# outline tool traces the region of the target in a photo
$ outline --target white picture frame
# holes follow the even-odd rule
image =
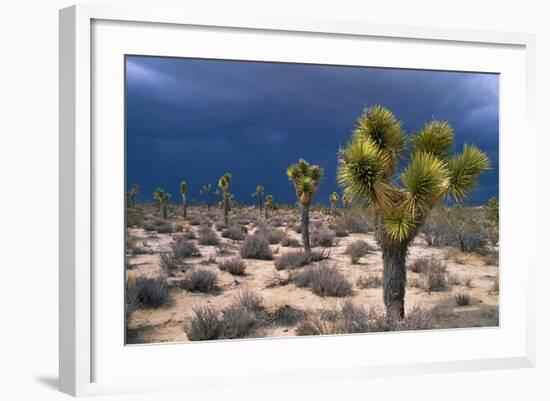
[[[60,390],[74,396],[143,391],[199,389],[236,385],[231,376],[232,370],[247,374],[248,379],[260,383],[277,379],[291,381],[361,378],[401,374],[460,371],[535,366],[534,272],[536,262],[531,255],[517,270],[506,268],[507,261],[514,262],[515,253],[533,246],[525,239],[514,249],[502,249],[501,304],[503,316],[499,328],[454,330],[445,332],[397,333],[291,339],[277,339],[125,347],[122,328],[118,323],[124,312],[119,290],[123,285],[122,266],[119,273],[97,274],[98,263],[118,253],[98,252],[102,239],[96,236],[106,223],[115,225],[124,218],[118,215],[124,200],[115,198],[112,216],[105,212],[102,194],[120,184],[122,138],[118,136],[123,116],[117,121],[121,80],[120,57],[129,49],[147,54],[177,55],[175,45],[159,41],[170,35],[185,35],[185,29],[192,29],[203,41],[225,35],[236,43],[247,35],[262,35],[262,41],[272,41],[274,48],[287,47],[286,61],[298,60],[300,45],[321,36],[327,43],[337,38],[344,48],[339,56],[336,50],[325,57],[341,57],[345,65],[345,41],[371,41],[375,52],[377,41],[383,40],[386,47],[407,40],[407,46],[379,65],[415,68],[470,70],[467,59],[462,66],[450,61],[452,53],[475,51],[483,71],[498,72],[506,77],[501,94],[501,114],[519,107],[518,112],[501,122],[501,160],[506,162],[507,150],[514,149],[513,131],[521,130],[524,142],[536,143],[532,126],[534,106],[534,36],[529,34],[367,24],[362,22],[243,17],[237,20],[211,15],[187,15],[184,10],[165,10],[157,8],[114,8],[106,6],[79,5],[60,10]],[[515,238],[511,227],[533,231],[536,208],[534,202],[535,174],[535,150],[524,147],[514,170],[501,163],[501,204],[501,243],[511,243]],[[385,358],[372,350],[368,361],[358,352],[336,358],[345,349],[366,349],[367,343],[394,344],[397,340],[406,344],[431,345],[434,354],[421,360],[413,352],[405,358]],[[428,57],[424,63],[407,61],[407,48],[436,45],[443,59],[436,65]],[[158,362],[183,356],[196,365],[178,376],[158,371]],[[139,360],[152,371],[132,380],[121,373],[123,364],[130,369]],[[107,150],[105,141],[93,136],[98,128],[114,128],[112,151]],[[225,354],[216,368],[198,363],[198,356],[207,353]],[[276,356],[286,351],[297,358],[288,370]],[[453,341],[455,355],[438,352],[438,342]],[[108,95],[113,115],[106,115],[96,98]],[[245,47],[227,47],[234,57],[248,58]],[[122,224],[107,241],[119,244],[123,230]],[[149,29],[138,45],[128,44],[144,30]],[[112,316],[105,312],[105,305],[112,301],[121,303],[113,307]],[[327,353],[321,361],[314,356],[321,347]],[[311,60],[325,62],[329,59],[311,53]],[[523,183],[520,189],[505,184],[511,180]],[[487,341],[486,351],[471,344]],[[252,37],[248,44],[251,50],[259,41]],[[111,178],[102,180],[107,172],[117,170]],[[276,45],[291,38],[294,45]],[[272,59],[277,61],[285,57],[273,54]],[[265,52],[258,59],[271,59]],[[487,49],[494,49],[494,55],[487,55]],[[104,82],[96,89],[92,83]],[[101,301],[96,297],[101,286]]]

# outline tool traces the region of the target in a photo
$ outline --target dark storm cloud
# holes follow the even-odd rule
[[[472,203],[485,203],[488,197],[498,195],[498,75],[290,64],[259,63],[147,57],[128,57],[126,66],[127,136],[127,168],[128,186],[135,182],[142,186],[142,199],[150,199],[154,187],[161,186],[177,196],[179,180],[186,179],[189,186],[189,198],[200,199],[198,189],[205,183],[216,184],[218,178],[226,171],[233,173],[232,191],[239,201],[251,202],[250,194],[257,184],[263,184],[278,202],[294,202],[294,194],[285,175],[286,166],[302,157],[325,168],[326,177],[316,200],[325,203],[329,193],[336,190],[336,152],[339,145],[346,142],[364,105],[380,104],[392,110],[403,123],[407,132],[412,133],[433,118],[448,120],[455,127],[457,150],[461,149],[464,142],[475,143],[490,155],[493,169],[482,177],[481,184],[471,196]]]

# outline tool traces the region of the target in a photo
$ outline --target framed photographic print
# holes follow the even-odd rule
[[[533,40],[531,35],[285,19],[229,20],[150,10],[76,6],[60,11],[60,153],[61,157],[60,390],[75,395],[174,389],[198,389],[235,384],[243,374],[256,382],[358,378],[397,374],[531,366],[534,362],[534,261],[526,233],[534,223],[533,184],[534,150],[519,143],[532,142]]]

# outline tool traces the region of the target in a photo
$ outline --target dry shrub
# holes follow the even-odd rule
[[[428,313],[416,307],[411,309],[403,320],[393,320],[387,318],[383,309],[378,307],[372,307],[367,309],[359,305],[355,305],[351,300],[346,300],[339,307],[334,307],[318,311],[309,312],[307,316],[298,326],[296,330],[297,335],[316,335],[339,334],[374,332],[405,330],[423,330],[433,328],[432,319]]]
[[[362,240],[358,240],[349,244],[346,248],[345,252],[350,258],[352,264],[358,263],[359,259],[364,256],[369,252],[373,250],[371,246],[366,242]]]
[[[457,305],[460,306],[465,306],[470,305],[471,301],[471,297],[468,293],[463,292],[455,294],[455,300]]]
[[[269,242],[264,235],[255,233],[254,235],[247,236],[243,242],[240,249],[240,254],[242,258],[256,259],[265,260],[272,260],[273,256],[272,252],[269,246]]]
[[[233,226],[223,230],[221,234],[223,236],[222,237],[237,241],[243,241],[246,235],[246,233],[242,228],[244,227],[237,226]]]
[[[219,313],[217,309],[207,305],[201,305],[193,307],[194,316],[184,327],[184,331],[185,331],[189,340],[194,341],[212,340],[219,338],[221,331],[221,321],[219,318]]]
[[[297,239],[296,239],[292,237],[286,236],[281,240],[280,244],[285,247],[290,247],[297,248],[302,246],[301,242]]]
[[[378,274],[368,274],[370,275],[362,276],[357,280],[356,284],[358,287],[363,289],[368,288],[378,288],[382,286],[382,276]]]
[[[199,231],[198,242],[201,245],[210,245],[215,246],[219,245],[220,241],[220,240],[217,234],[211,229],[207,227],[202,227]]]
[[[339,216],[335,219],[333,224],[341,229],[346,231],[350,233],[366,233],[370,230],[370,225],[367,217],[363,211],[356,209],[350,209],[344,211],[342,215]]]
[[[191,292],[200,292],[207,293],[212,291],[216,288],[217,282],[217,278],[216,274],[208,270],[196,268],[194,268],[186,272],[184,278],[181,283],[181,287]]]
[[[471,276],[467,276],[463,278],[463,284],[468,288],[473,288],[473,278]]]
[[[248,337],[258,325],[262,323],[261,318],[258,312],[263,308],[262,304],[263,300],[259,295],[249,290],[244,290],[240,292],[236,301],[220,311],[214,307],[206,306],[199,306],[193,308],[194,315],[184,327],[184,329],[189,339],[193,341],[203,340],[224,339],[231,339]]]
[[[162,219],[158,218],[154,218],[145,223],[144,228],[147,231],[155,231],[158,233],[171,233],[174,231],[172,225],[169,221]]]
[[[292,326],[301,321],[307,316],[306,312],[300,309],[294,307],[290,305],[283,305],[275,310],[271,315],[270,319],[274,324],[284,326]]]
[[[421,274],[424,280],[425,286],[425,290],[429,292],[436,291],[442,291],[446,289],[447,285],[447,281],[446,274],[447,276],[446,266],[443,262],[433,259],[432,259],[430,263],[425,264],[421,270]]]
[[[322,254],[318,252],[312,252],[308,253],[301,251],[294,251],[282,254],[274,263],[276,269],[281,270],[287,268],[293,269],[305,266],[313,262],[319,261],[324,258]]]
[[[194,243],[184,240],[182,241],[178,241],[172,245],[172,253],[175,258],[182,259],[190,257],[197,257],[201,255],[199,250]]]
[[[156,308],[162,306],[167,302],[169,294],[168,287],[165,277],[152,278],[142,277],[138,277],[135,281],[136,300],[139,305],[150,308]]]
[[[328,296],[341,297],[351,295],[352,291],[352,284],[338,271],[336,267],[328,265],[323,265],[321,266],[311,266],[306,268],[296,275],[293,279],[294,284],[298,287],[308,287],[316,294],[323,297]]]
[[[263,297],[256,292],[249,289],[243,289],[238,293],[237,298],[239,304],[248,310],[252,311],[257,312],[263,309]]]
[[[218,268],[223,271],[227,272],[233,275],[241,276],[245,274],[246,265],[242,259],[236,257],[232,258],[223,260],[218,263]]]
[[[331,247],[335,238],[335,234],[331,231],[320,229],[316,229],[318,230],[313,230],[310,236],[311,245],[314,246],[327,247]]]

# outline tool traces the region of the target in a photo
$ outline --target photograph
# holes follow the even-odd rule
[[[124,268],[125,345],[412,331],[499,327],[499,74],[470,71],[443,71],[366,66],[310,64],[264,61],[124,55],[125,188],[121,188],[125,201],[125,249]]]

